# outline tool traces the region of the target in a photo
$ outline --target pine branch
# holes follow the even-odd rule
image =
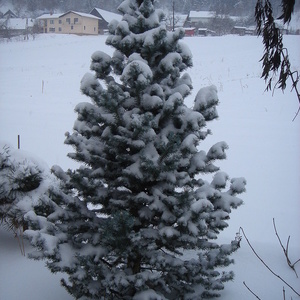
[[[23,236],[23,227],[18,227],[17,229],[16,227],[15,237],[18,241],[18,244],[22,255],[24,256],[26,255],[25,250],[25,246]],[[19,235],[18,233],[19,230]]]
[[[25,246],[23,237],[24,225],[12,217],[7,214],[3,214],[5,215],[0,215],[0,224],[4,229],[13,233],[15,238],[17,239],[21,254],[24,256],[25,256]]]
[[[274,272],[257,253],[248,239],[242,227],[240,227],[240,229],[242,232],[248,244],[255,255],[262,263],[273,275],[279,279],[289,287],[296,295],[300,296],[300,293],[295,290],[290,284],[279,275]]]

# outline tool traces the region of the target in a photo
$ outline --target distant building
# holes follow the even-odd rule
[[[98,35],[98,22],[101,19],[93,15],[79,12],[72,11],[62,14],[45,14],[37,18],[38,21],[43,33],[57,33],[68,34],[89,35]]]
[[[0,36],[5,37],[17,36],[18,35],[27,34],[31,32],[35,22],[33,19],[29,18],[19,18],[10,10],[8,10],[2,17],[0,20]]]
[[[19,17],[10,10],[7,11],[7,12],[3,14],[2,18],[7,18],[5,19],[12,18],[17,18]]]
[[[175,13],[174,16],[174,22],[173,20],[173,16],[172,12],[169,12],[165,13],[165,21],[164,21],[166,25],[168,30],[173,30],[173,26],[174,24],[174,28],[184,27],[186,23],[188,15],[181,14]]]
[[[256,33],[256,29],[253,25],[253,27],[246,27],[238,26],[234,26],[231,32],[233,34],[237,34],[242,36],[247,35],[255,35]]]
[[[189,37],[194,36],[195,36],[196,32],[196,28],[194,27],[190,27],[192,28],[183,28],[185,31],[185,36]]]
[[[194,27],[199,27],[199,24],[206,24],[212,21],[215,17],[215,12],[209,11],[190,11],[187,21],[189,26]]]
[[[42,33],[48,33],[52,31],[53,32],[59,32],[58,27],[59,29],[59,17],[63,14],[54,14],[50,13],[52,14],[44,14],[39,17],[36,19],[40,28]],[[51,27],[51,31],[50,29]]]
[[[107,32],[108,30],[108,25],[112,20],[116,20],[120,22],[122,19],[122,15],[114,13],[104,10],[97,8],[93,8],[90,14],[95,16],[99,18],[98,27],[98,32],[99,34],[103,34]]]
[[[216,34],[216,32],[207,28],[198,28],[197,33],[198,36],[215,36]]]

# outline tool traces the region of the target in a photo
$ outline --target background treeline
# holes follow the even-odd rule
[[[117,8],[122,1],[123,0],[86,0],[82,1],[74,0],[0,0],[0,7],[8,3],[13,5],[15,13],[21,16],[28,13],[33,17],[43,12],[64,12],[68,10],[78,10],[84,12],[89,12],[92,8],[96,7],[115,12],[117,12]],[[251,17],[254,16],[254,8],[257,0],[173,0],[155,0],[156,6],[169,10],[173,10],[173,4],[174,2],[175,12],[186,14],[191,10],[205,10],[214,11],[219,14],[238,16],[247,16]],[[275,14],[280,11],[281,0],[273,0],[271,1]],[[300,9],[300,1],[296,1],[295,10]]]

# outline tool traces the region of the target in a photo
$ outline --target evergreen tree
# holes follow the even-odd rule
[[[53,167],[53,171],[61,181],[60,187],[53,186],[34,209],[25,216],[31,227],[26,233],[38,250],[30,255],[37,259],[47,259],[47,266],[54,272],[66,272],[70,277],[63,284],[76,299],[199,299],[217,296],[223,287],[223,283],[233,278],[233,272],[221,272],[216,270],[232,263],[229,255],[239,247],[238,240],[226,245],[219,245],[216,240],[219,233],[228,226],[227,221],[232,210],[243,203],[236,195],[245,191],[245,178],[232,179],[213,164],[217,160],[226,158],[227,143],[221,142],[213,145],[207,153],[197,148],[211,131],[205,129],[207,122],[218,117],[216,109],[218,102],[217,92],[214,86],[201,89],[196,96],[193,108],[188,108],[183,102],[192,90],[191,78],[182,72],[192,66],[192,57],[188,48],[181,40],[185,34],[182,28],[170,33],[160,22],[163,17],[162,11],[154,9],[153,1],[126,0],[118,7],[124,18],[121,22],[112,22],[109,27],[110,34],[106,43],[116,49],[112,57],[100,51],[93,54],[91,68],[95,73],[85,75],[81,83],[81,91],[90,98],[90,102],[80,103],[75,109],[78,114],[72,134],[67,133],[66,143],[74,147],[75,151],[68,156],[81,163],[81,167],[74,171],[65,172],[58,167]],[[200,177],[208,173],[214,175],[211,183]],[[187,255],[187,250],[193,250],[194,258]]]

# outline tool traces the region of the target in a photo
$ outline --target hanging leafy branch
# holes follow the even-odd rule
[[[300,94],[297,86],[300,78],[298,71],[292,71],[287,48],[283,47],[283,38],[282,33],[276,25],[273,15],[273,11],[272,6],[269,0],[258,0],[255,9],[256,26],[257,34],[263,37],[264,51],[263,56],[261,60],[263,65],[262,77],[267,83],[266,90],[271,90],[276,88],[276,87],[284,91],[286,87],[286,83],[289,77],[292,82],[292,90],[295,90],[300,105]],[[291,16],[294,10],[295,0],[282,0],[282,14],[278,19],[282,19],[284,24],[288,24],[291,20]],[[277,80],[273,88],[271,83],[275,80]],[[294,119],[295,119],[299,112],[300,108],[299,108]],[[279,71],[279,75],[278,80],[276,76]]]

